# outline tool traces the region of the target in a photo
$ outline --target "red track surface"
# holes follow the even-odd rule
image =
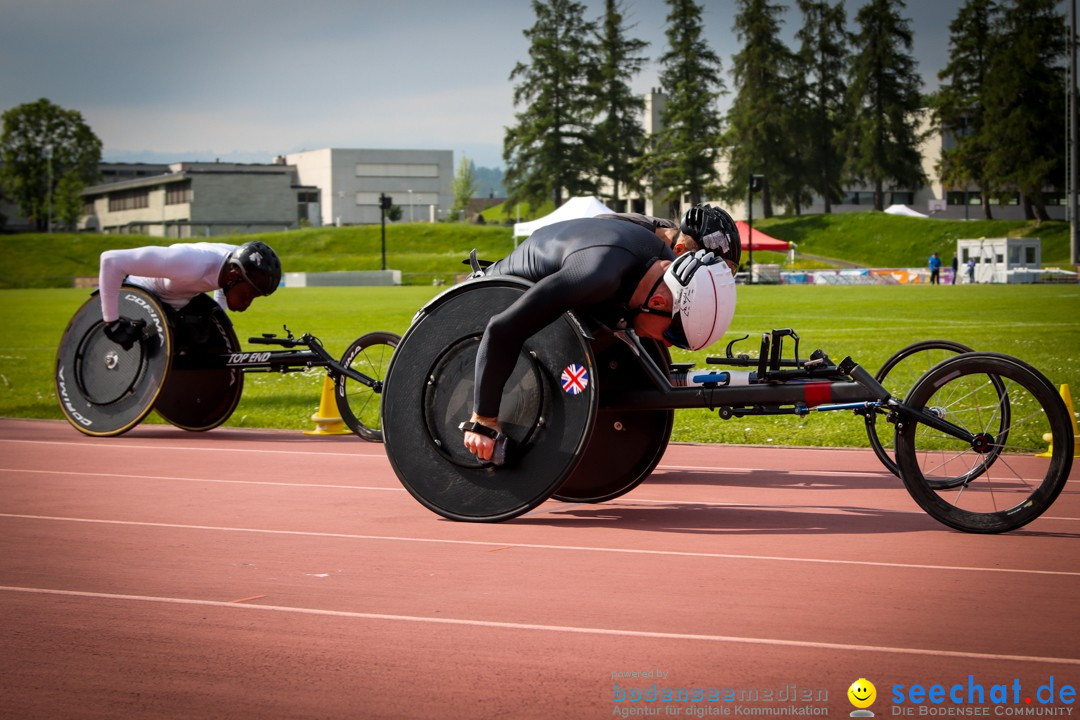
[[[1036,692],[1041,685],[1080,687],[1080,490],[1077,472],[1053,508],[1029,527],[1005,536],[972,536],[949,530],[925,515],[868,451],[672,445],[654,476],[625,498],[595,506],[549,503],[515,521],[492,525],[453,523],[429,513],[400,487],[379,444],[290,433],[220,430],[200,435],[146,425],[116,439],[87,438],[60,422],[0,420],[0,718],[604,718],[628,710],[673,718],[797,707],[845,718],[852,709],[845,690],[863,677],[877,685],[876,717],[894,717],[893,686],[955,686],[981,685],[988,705],[993,685],[1008,685],[1008,704],[988,707],[990,717],[1040,706]],[[731,688],[735,701],[669,703],[614,699],[652,688]],[[827,702],[778,702],[807,691],[828,696]]]

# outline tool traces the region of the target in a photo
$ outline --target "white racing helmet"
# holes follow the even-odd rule
[[[664,332],[664,338],[677,347],[696,351],[708,346],[720,339],[726,331],[733,317],[736,299],[734,278],[727,264],[709,252],[702,250],[695,253],[686,253],[675,260],[664,273],[664,281],[672,294],[673,302],[672,321],[668,330]]]

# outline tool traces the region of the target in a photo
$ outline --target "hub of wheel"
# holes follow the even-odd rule
[[[987,433],[978,433],[973,439],[971,443],[973,451],[982,454],[990,453],[994,445],[994,437]]]

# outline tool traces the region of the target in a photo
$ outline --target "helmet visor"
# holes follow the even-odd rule
[[[669,328],[663,332],[663,339],[675,346],[684,349],[689,349],[689,343],[686,337],[682,322],[682,317],[681,313],[676,313],[672,318]]]

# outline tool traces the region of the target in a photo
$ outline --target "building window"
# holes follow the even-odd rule
[[[874,205],[874,193],[871,191],[848,191],[843,201],[843,204],[858,205]]]
[[[191,202],[192,192],[191,185],[191,181],[188,180],[183,182],[170,184],[166,186],[166,205],[185,204]]]
[[[914,192],[891,192],[891,200],[890,204],[907,204],[909,205],[914,203]]]
[[[387,177],[418,178],[422,177],[435,178],[439,176],[439,164],[376,163],[357,163],[356,168],[356,177]]]
[[[1027,246],[1024,248],[1025,252],[1025,264],[1030,265],[1036,265],[1036,248],[1033,246]]]
[[[95,203],[93,199],[84,199],[83,208],[83,215],[90,216],[95,216]]]
[[[147,208],[149,205],[149,190],[143,189],[129,190],[109,194],[108,204],[108,208],[110,212]]]

